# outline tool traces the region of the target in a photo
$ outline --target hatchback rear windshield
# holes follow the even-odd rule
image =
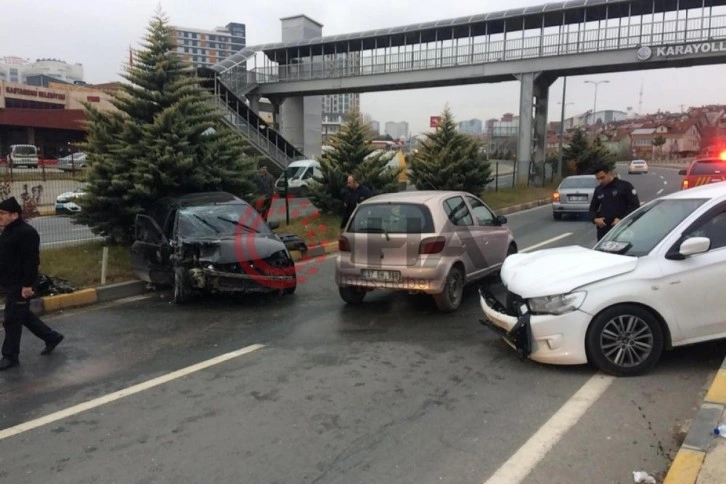
[[[14,153],[18,155],[35,155],[37,152],[36,148],[32,146],[16,146],[14,149]]]
[[[374,233],[407,234],[432,233],[434,229],[433,220],[429,209],[425,205],[406,203],[382,203],[378,204],[367,204],[359,206],[350,224],[348,231],[354,233]]]
[[[703,175],[722,174],[726,174],[726,162],[719,160],[703,160],[695,163],[691,169],[690,175]]]
[[[560,185],[560,189],[576,189],[593,188],[597,187],[598,183],[597,179],[593,176],[594,177],[570,178],[565,178]]]

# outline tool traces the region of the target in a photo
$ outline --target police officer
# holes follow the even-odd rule
[[[603,164],[596,167],[595,174],[600,185],[595,189],[593,198],[590,205],[590,216],[597,229],[597,237],[598,241],[614,226],[623,218],[640,206],[640,202],[636,190],[631,183],[619,178],[615,178],[609,166]]]
[[[343,210],[340,228],[343,229],[346,225],[350,217],[358,204],[374,195],[368,187],[360,184],[354,175],[349,175],[347,179],[347,188],[343,190],[342,199],[343,197]]]
[[[0,362],[0,372],[18,365],[22,327],[26,326],[35,336],[43,340],[46,345],[41,354],[46,356],[63,340],[64,336],[50,328],[30,310],[30,300],[34,294],[33,288],[38,276],[40,239],[36,229],[22,220],[22,208],[14,197],[0,202],[0,226],[3,230],[0,236],[0,285],[6,297],[4,315],[5,335]]]

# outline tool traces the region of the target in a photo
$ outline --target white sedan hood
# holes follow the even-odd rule
[[[530,253],[514,254],[506,258],[501,270],[501,279],[508,290],[524,298],[538,297],[568,293],[581,286],[632,271],[636,266],[638,261],[636,257],[625,256],[597,251],[577,246],[541,250]]]

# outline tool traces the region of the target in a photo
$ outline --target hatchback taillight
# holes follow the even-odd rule
[[[554,192],[552,196],[552,200],[555,201],[555,202],[560,200],[560,196],[559,192]]]
[[[446,241],[444,237],[434,237],[428,238],[422,240],[419,247],[419,254],[435,254],[439,253],[444,249]]]
[[[350,245],[348,239],[344,236],[340,236],[339,239],[338,244],[338,248],[339,252],[350,252]]]

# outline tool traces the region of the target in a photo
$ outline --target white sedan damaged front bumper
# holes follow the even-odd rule
[[[580,310],[576,310],[560,315],[532,315],[528,311],[519,316],[511,316],[487,288],[481,288],[480,293],[480,304],[485,316],[481,323],[501,337],[523,358],[529,358],[540,363],[572,365],[588,363],[585,347],[585,340],[587,327],[591,319],[590,315]]]

